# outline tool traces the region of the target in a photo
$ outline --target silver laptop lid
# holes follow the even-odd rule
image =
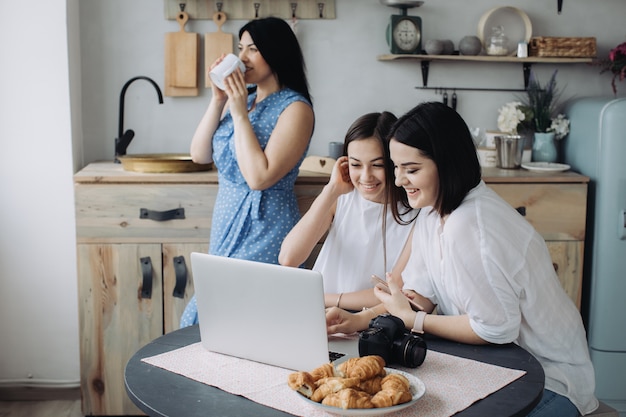
[[[329,361],[325,317],[322,275],[315,271],[198,253],[191,253],[191,260],[202,346],[211,351],[295,370],[311,370]]]

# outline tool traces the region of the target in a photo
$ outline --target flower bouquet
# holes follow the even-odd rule
[[[609,52],[609,56],[608,60],[600,61],[600,64],[603,68],[600,73],[602,73],[610,71],[613,75],[611,84],[614,94],[617,94],[616,80],[619,78],[620,83],[626,78],[626,42],[620,44]]]
[[[543,133],[555,132],[555,139],[561,139],[569,133],[569,120],[562,114],[555,115],[557,106],[557,101],[559,94],[556,84],[556,77],[557,71],[555,71],[544,88],[531,71],[531,73],[527,90],[527,97],[518,101],[509,102],[499,109],[499,113],[497,121],[499,130],[516,134],[528,131]]]
[[[502,131],[525,135],[533,133],[532,156],[533,161],[555,162],[558,157],[557,147],[554,142],[563,138],[569,133],[569,120],[562,114],[557,114],[557,101],[559,94],[556,84],[556,77],[557,71],[555,71],[546,85],[542,85],[531,71],[528,87],[526,91],[526,97],[514,102],[508,103],[499,110],[498,127]]]

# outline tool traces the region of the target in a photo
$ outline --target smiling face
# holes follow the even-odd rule
[[[390,142],[390,152],[391,158],[394,164],[395,180],[395,184],[406,191],[409,203],[411,207],[416,208],[435,206],[439,190],[439,179],[437,166],[433,160],[422,155],[418,149],[404,144],[392,139]]]
[[[245,78],[246,83],[251,84],[261,84],[263,81],[274,77],[273,71],[269,65],[265,60],[256,46],[250,34],[247,31],[242,34],[238,45],[239,51],[239,57],[246,67]]]
[[[383,151],[378,140],[373,138],[354,140],[348,144],[347,153],[349,164],[349,172],[351,181],[357,191],[367,200],[380,203],[384,203],[385,199],[385,168]]]

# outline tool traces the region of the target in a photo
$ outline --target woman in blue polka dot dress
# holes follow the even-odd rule
[[[303,55],[294,33],[284,20],[276,18],[264,18],[248,22],[239,31],[239,56],[246,68],[245,73],[238,69],[225,79],[225,91],[212,84],[212,99],[193,137],[190,151],[193,161],[200,163],[214,162],[218,172],[219,188],[213,212],[209,253],[216,255],[276,264],[283,239],[300,218],[294,187],[300,165],[308,149],[314,126],[314,114],[306,77]],[[195,295],[185,309],[180,324],[183,328],[198,322]],[[210,68],[222,62],[220,57]],[[247,85],[254,85],[249,91]]]

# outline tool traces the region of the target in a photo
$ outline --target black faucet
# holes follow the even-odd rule
[[[132,78],[125,83],[120,93],[119,116],[119,121],[118,136],[115,140],[115,163],[120,163],[118,156],[126,155],[126,150],[134,136],[134,131],[130,129],[124,132],[123,126],[124,124],[124,106],[125,94],[130,84],[139,79],[142,79],[150,82],[157,91],[159,103],[162,104],[163,100],[162,92],[156,82],[150,78],[145,76],[137,76]]]

